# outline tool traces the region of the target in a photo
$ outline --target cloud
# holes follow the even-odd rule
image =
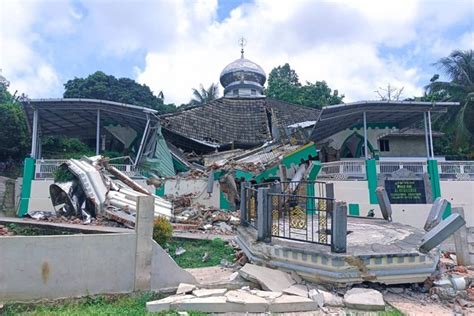
[[[71,78],[63,78],[64,66],[56,64],[58,59],[69,61],[70,69],[81,69],[81,63],[86,63],[89,69],[102,69],[104,62],[116,63],[123,73],[135,75],[135,79],[150,86],[155,93],[164,91],[165,101],[179,104],[188,102],[192,94],[192,88],[218,82],[221,70],[239,56],[238,38],[243,35],[247,38],[246,57],[260,64],[268,74],[272,68],[287,62],[297,71],[302,81],[326,80],[331,87],[346,95],[347,101],[376,98],[375,90],[388,84],[404,89],[404,97],[422,94],[422,88],[436,70],[429,65],[455,48],[471,48],[473,38],[473,6],[470,0],[454,0],[449,2],[410,0],[388,1],[364,0],[356,1],[342,0],[324,1],[302,0],[290,1],[258,0],[236,6],[224,20],[217,17],[218,0],[141,0],[133,1],[89,0],[64,2],[54,1],[0,0],[2,15],[0,68],[14,87],[33,96],[51,97],[60,95],[62,90],[60,82]],[[62,56],[62,45],[69,56]]]
[[[64,6],[60,4],[52,6],[47,10],[41,7],[39,3],[31,1],[25,3],[23,2],[6,0],[0,2],[0,66],[2,73],[10,82],[10,92],[24,93],[34,97],[47,97],[56,94],[62,90],[58,77],[57,72],[46,57],[35,50],[35,45],[44,41],[44,37],[35,29],[40,19],[45,21],[41,27],[47,30],[49,34],[62,34],[74,27],[64,19],[59,19],[54,23],[51,22],[54,16],[59,12],[64,11]]]
[[[182,103],[189,101],[192,87],[197,87],[201,82],[205,85],[218,81],[218,75],[225,65],[238,57],[237,39],[241,34],[247,38],[246,57],[258,63],[268,72],[275,66],[288,62],[298,73],[302,81],[326,80],[330,86],[345,94],[347,101],[376,98],[375,90],[389,83],[400,88],[404,87],[404,96],[411,97],[422,93],[421,67],[409,63],[411,56],[383,54],[380,47],[400,49],[421,39],[419,25],[426,22],[419,17],[438,20],[441,14],[434,10],[421,14],[428,7],[427,3],[411,1],[393,2],[365,1],[362,6],[357,2],[340,1],[330,2],[296,1],[291,3],[267,0],[259,0],[254,3],[243,5],[233,10],[228,18],[219,23],[215,22],[199,26],[200,34],[180,34],[165,50],[151,51],[147,54],[145,66],[137,72],[137,79],[157,90],[163,90],[167,101]],[[450,21],[444,23],[446,27],[459,21],[451,15]],[[440,33],[432,32],[433,37]]]

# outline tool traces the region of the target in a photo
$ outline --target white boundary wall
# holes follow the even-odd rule
[[[125,293],[134,291],[135,269],[136,233],[131,233],[47,236],[26,236],[0,237],[0,247],[2,254],[0,258],[0,301],[17,300],[17,301],[50,298],[74,297],[102,293]]]
[[[366,216],[369,210],[373,209],[376,217],[383,218],[378,204],[369,204],[369,194],[367,181],[333,181],[336,200],[346,201],[349,204],[359,204],[360,216]],[[441,181],[441,191],[442,197],[446,198],[451,203],[453,207],[462,206],[465,212],[465,218],[468,227],[474,226],[474,181]],[[425,222],[431,208],[432,204],[392,204],[392,221],[413,226],[419,228],[423,228]]]

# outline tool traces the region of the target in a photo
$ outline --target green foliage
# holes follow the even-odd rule
[[[111,75],[107,75],[101,71],[97,71],[86,78],[76,78],[68,81],[65,85],[64,98],[86,98],[106,100],[152,108],[162,113],[172,112],[176,110],[175,104],[164,104],[162,92],[158,97],[154,95],[150,88],[146,85],[142,85],[129,78],[120,78],[118,79]]]
[[[71,181],[75,178],[74,174],[71,173],[68,168],[62,167],[60,167],[55,170],[53,174],[54,178],[54,181],[59,183]]]
[[[0,161],[14,160],[17,161],[22,160],[28,153],[30,145],[26,121],[21,105],[13,98],[3,85],[0,85]]]
[[[169,221],[164,217],[160,216],[154,220],[153,233],[153,239],[159,244],[163,247],[165,247],[167,243],[171,242],[172,236],[173,228]]]
[[[137,293],[125,295],[98,295],[81,298],[60,300],[33,304],[23,303],[7,303],[2,309],[1,314],[7,316],[19,315],[40,316],[72,316],[93,315],[98,316],[121,315],[147,315],[162,316],[167,315],[178,316],[179,314],[175,311],[165,311],[157,313],[148,313],[146,310],[146,302],[161,299],[165,297],[164,295],[151,292]],[[207,315],[206,313],[189,311],[189,315],[196,316]]]
[[[42,150],[44,158],[59,158],[68,159],[73,158],[77,159],[83,156],[94,156],[96,152],[87,145],[76,138],[71,138],[62,136],[56,137],[51,136],[47,136],[42,139]]]
[[[474,155],[474,50],[469,50],[463,51],[459,50],[455,50],[447,57],[441,58],[436,64],[448,77],[451,81],[438,81],[439,75],[434,75],[429,84],[425,87],[426,91],[424,97],[424,101],[456,101],[461,103],[461,107],[451,109],[444,115],[434,122],[434,126],[447,134],[446,138],[450,138],[451,144],[449,151],[458,151],[459,148],[468,148],[469,155]]]
[[[196,240],[175,238],[169,246],[169,253],[179,266],[183,268],[194,268],[214,266],[219,265],[221,260],[225,259],[230,262],[234,262],[234,249],[221,239],[219,237],[212,240]],[[186,252],[179,256],[175,256],[176,249],[180,247],[184,248]],[[203,262],[201,257],[207,252],[209,256],[207,261]]]
[[[287,62],[285,65],[276,67],[270,72],[268,82],[268,88],[266,92],[268,97],[283,101],[307,106],[309,107],[320,108],[327,105],[339,104],[343,102],[344,95],[339,96],[338,90],[333,91],[330,89],[325,81],[317,81],[314,83],[306,82],[305,86],[300,83],[297,74]]]
[[[186,105],[189,106],[193,106],[202,105],[207,103],[218,98],[219,90],[218,85],[214,83],[212,83],[207,89],[203,87],[202,83],[199,89],[197,89],[193,88],[193,99]]]

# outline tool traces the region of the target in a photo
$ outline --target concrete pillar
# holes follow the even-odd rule
[[[368,157],[368,142],[367,129],[367,125],[366,112],[363,112],[363,119],[364,137],[364,152],[365,158],[367,161]]]
[[[38,111],[36,108],[33,113],[33,118],[32,137],[32,141],[31,154],[31,158],[36,159],[37,157],[37,152],[38,134],[38,127],[39,121],[38,123],[39,118],[38,115]]]
[[[337,253],[345,253],[347,248],[347,204],[344,202],[336,202],[335,208],[332,212],[331,223],[332,228],[331,243],[331,251]]]
[[[424,126],[425,142],[427,157],[428,160],[430,157],[430,148],[428,136],[427,118],[427,113],[424,112],[423,114],[424,116]]]
[[[429,110],[427,114],[428,120],[429,136],[430,150],[431,154],[431,158],[434,159],[433,141],[432,132],[431,119],[431,115]]]
[[[257,195],[257,241],[271,242],[271,205],[268,194],[269,192],[269,188],[258,188]]]
[[[135,228],[136,234],[136,244],[135,267],[135,285],[134,287],[135,291],[141,291],[150,290],[151,286],[152,259],[153,249],[152,236],[153,232],[154,210],[154,197],[150,196],[139,196],[137,202],[137,211]]]
[[[97,109],[96,126],[96,155],[99,155],[100,151],[100,109]]]
[[[458,265],[467,266],[474,265],[474,261],[469,252],[468,228],[464,225],[455,232],[453,236],[455,247],[456,256]],[[463,207],[452,207],[452,214],[458,214],[464,218],[465,216]]]
[[[246,182],[242,182],[241,185],[241,192],[240,197],[241,195],[240,204],[240,222],[241,226],[248,226],[248,220],[247,199],[246,188],[249,184]]]

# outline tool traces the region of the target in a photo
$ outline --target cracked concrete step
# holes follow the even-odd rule
[[[291,277],[288,273],[281,271],[251,264],[247,264],[239,270],[239,274],[244,278],[248,280],[259,284],[264,290],[276,292],[281,292],[287,289],[296,283]]]

